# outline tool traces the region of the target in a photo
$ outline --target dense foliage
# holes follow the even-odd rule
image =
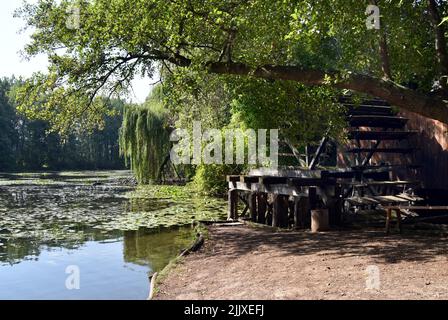
[[[81,118],[89,125],[98,122],[105,108],[95,97],[101,93],[122,94],[137,74],[154,75],[161,63],[170,70],[175,66],[192,70],[205,70],[212,73],[250,76],[275,80],[291,80],[310,85],[326,84],[341,89],[349,89],[379,96],[401,107],[448,123],[448,109],[445,101],[448,71],[448,58],[445,35],[445,24],[440,23],[448,13],[446,2],[434,0],[420,1],[376,0],[369,1],[285,0],[281,1],[261,0],[199,0],[195,1],[185,0],[164,1],[154,0],[40,0],[34,5],[25,5],[19,13],[34,30],[32,41],[25,49],[29,55],[48,53],[51,64],[47,74],[35,74],[20,93],[21,108],[51,121],[56,128],[64,130],[68,124],[68,119]],[[380,7],[381,22],[379,31],[366,28],[366,6],[373,3]],[[38,111],[33,107],[36,101],[42,100],[43,94],[47,97]],[[428,94],[435,83],[441,94]],[[411,82],[417,91],[404,87]]]
[[[118,129],[121,124],[121,110],[124,104],[119,101],[106,101],[108,107],[117,111],[117,115],[104,118],[106,126],[103,130],[96,129],[91,131],[74,131],[69,135],[62,137],[57,132],[51,132],[51,125],[43,120],[31,120],[16,112],[13,96],[20,82],[13,79],[0,79],[0,172],[9,171],[39,170],[88,169],[117,169],[124,168],[123,160],[119,157],[118,146]]]
[[[148,0],[40,0],[35,4],[25,4],[18,13],[35,32],[25,51],[31,56],[42,53],[49,55],[50,65],[48,72],[36,74],[18,91],[19,110],[28,116],[48,121],[52,128],[66,134],[73,128],[73,122],[89,127],[104,126],[103,117],[109,110],[100,95],[123,96],[133,78],[139,75],[161,78],[163,95],[159,95],[157,102],[151,101],[142,106],[128,107],[121,134],[122,154],[128,157],[141,182],[160,179],[161,167],[165,165],[168,132],[175,127],[190,129],[194,120],[201,121],[204,128],[279,128],[281,141],[297,153],[303,153],[305,146],[314,143],[325,133],[338,140],[344,125],[339,106],[334,102],[336,97],[347,90],[380,97],[401,108],[448,123],[448,59],[443,18],[448,15],[446,1],[350,0],[346,1],[308,0],[230,0],[176,0],[170,1]],[[195,182],[213,190],[206,180],[241,168],[228,167],[224,170],[211,167],[199,167]],[[378,5],[381,13],[380,30],[366,28],[366,7],[370,4]]]
[[[152,93],[152,94],[143,105],[127,105],[125,108],[122,126],[120,130],[120,153],[125,157],[126,161],[130,160],[131,169],[133,170],[138,181],[142,183],[148,183],[152,181],[161,181],[165,172],[169,167],[170,136],[169,119],[160,99],[161,91],[159,86]]]

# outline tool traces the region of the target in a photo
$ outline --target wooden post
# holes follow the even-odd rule
[[[317,191],[316,187],[309,187],[309,193],[308,191],[309,197],[309,202],[310,208],[311,210],[316,209],[317,205]]]
[[[301,228],[310,227],[311,223],[311,214],[310,209],[309,198],[305,197],[301,197],[299,201],[299,217],[300,224]]]
[[[256,222],[257,220],[257,197],[256,192],[252,192],[249,194],[248,201],[249,209],[251,220],[251,221]]]
[[[298,229],[303,226],[303,222],[301,218],[300,203],[300,197],[294,197],[294,228],[297,229]]]
[[[272,225],[273,215],[273,204],[269,204],[267,201],[267,206],[266,223],[268,225]]]
[[[329,230],[329,210],[327,209],[315,209],[311,211],[311,220],[312,218],[311,226],[311,231],[314,232],[324,231]]]
[[[272,224],[273,227],[279,227],[284,228],[288,227],[288,200],[287,196],[275,194],[274,197],[273,207]]]
[[[238,190],[234,189],[232,189],[228,191],[228,220],[234,220],[238,219],[238,214],[237,210],[238,202]]]
[[[263,224],[266,222],[266,218],[267,202],[267,194],[261,192],[257,194],[258,213],[257,222]]]
[[[389,208],[387,210],[386,220],[386,224],[385,228],[386,234],[389,234],[390,230],[390,222],[391,218],[392,210],[393,209]]]
[[[402,233],[402,228],[401,213],[400,209],[398,209],[396,210],[397,220],[397,225],[400,233]]]
[[[272,219],[272,227],[279,227],[279,213],[281,209],[281,196],[277,194],[274,194],[273,202]]]
[[[342,222],[342,206],[341,189],[341,185],[337,184],[334,189],[334,195],[332,207],[330,213],[330,224],[337,225],[335,226],[340,226]]]
[[[294,201],[289,201],[289,197],[287,197],[288,207],[288,228],[290,225],[294,226],[294,222],[295,218],[294,218],[295,198],[291,199]]]
[[[284,195],[281,196],[282,201],[281,202],[280,221],[280,227],[283,228],[288,228],[289,226],[289,197]]]

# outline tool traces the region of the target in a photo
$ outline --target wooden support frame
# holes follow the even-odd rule
[[[257,222],[262,224],[266,223],[266,219],[267,207],[268,206],[267,201],[267,194],[262,192],[258,192],[257,195]]]
[[[274,227],[287,228],[288,226],[288,211],[289,207],[288,202],[288,197],[287,197],[283,195],[279,195],[275,194],[274,197],[273,205],[272,226]]]
[[[402,233],[402,227],[401,210],[396,208],[395,209],[391,207],[390,207],[386,209],[386,220],[385,231],[387,235],[390,233],[390,225],[392,218],[392,211],[395,211],[397,216],[397,226],[399,230],[400,233]]]
[[[385,206],[386,212],[386,221],[385,230],[386,234],[390,234],[390,223],[392,219],[392,212],[395,211],[397,216],[397,225],[400,232],[401,234],[402,230],[402,215],[405,214],[402,210],[448,210],[448,206],[416,206],[408,205],[410,206],[402,205],[404,206],[396,205],[394,206]]]
[[[238,190],[236,189],[230,189],[228,192],[228,220],[237,220],[238,218]]]
[[[257,220],[257,195],[255,192],[251,192],[248,197],[249,214],[250,214],[251,221],[256,222]]]
[[[376,152],[378,148],[382,141],[383,140],[377,140],[372,148],[372,149],[368,154],[361,164],[361,167],[366,167],[369,163],[371,159]]]
[[[329,140],[328,133],[328,131],[327,131],[321,141],[318,148],[315,153],[315,154],[309,166],[310,171],[311,170],[314,170],[319,163],[319,160],[322,153],[325,147]]]

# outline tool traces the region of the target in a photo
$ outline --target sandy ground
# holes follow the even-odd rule
[[[156,299],[448,299],[448,239],[434,236],[392,234],[386,237],[382,231],[335,231],[317,234],[302,231],[292,232],[276,232],[268,228],[257,228],[245,226],[215,226],[210,228],[209,238],[203,248],[198,252],[186,257],[159,284]]]

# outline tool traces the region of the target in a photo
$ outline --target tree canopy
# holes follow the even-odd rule
[[[21,80],[12,78],[1,78],[0,83],[0,172],[33,170],[94,169],[121,169],[125,167],[123,159],[119,158],[118,137],[118,130],[121,124],[122,116],[123,102],[118,100],[103,100],[110,110],[114,110],[116,114],[112,116],[104,117],[105,129],[93,129],[89,131],[81,130],[72,130],[70,134],[61,137],[57,132],[51,132],[51,124],[44,120],[31,120],[24,116],[17,113],[14,101],[14,97],[22,82]]]
[[[160,66],[168,70],[178,68],[269,79],[297,81],[307,85],[330,85],[336,88],[349,89],[380,97],[404,109],[448,123],[448,110],[445,99],[448,64],[443,17],[448,15],[445,1],[430,0],[398,1],[391,0],[361,1],[285,0],[281,1],[261,0],[171,0],[167,1],[149,0],[39,0],[36,5],[26,4],[18,13],[34,31],[31,43],[25,48],[28,55],[47,53],[51,62],[48,74],[35,74],[21,91],[21,109],[32,115],[50,118],[54,126],[60,129],[66,127],[68,119],[84,118],[86,122],[95,123],[105,108],[95,97],[100,93],[119,94],[128,87],[132,78],[139,74],[153,75]],[[377,30],[366,29],[366,4],[378,4],[381,14],[381,28]],[[435,83],[439,84],[439,90],[429,92]],[[36,101],[42,102],[39,108],[34,107]],[[410,82],[414,89],[407,88]]]

